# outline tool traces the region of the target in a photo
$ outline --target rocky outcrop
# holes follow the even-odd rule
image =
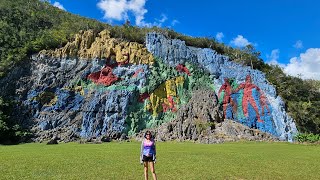
[[[171,123],[166,123],[155,129],[149,129],[155,137],[155,141],[175,141],[182,142],[187,141],[203,143],[208,144],[212,144],[228,142],[243,141],[280,141],[278,137],[274,136],[273,135],[244,125],[233,120],[227,120],[227,119],[219,123],[216,123],[214,129],[204,129],[206,125],[201,126],[197,129],[203,129],[200,134],[198,134],[196,128],[193,130],[191,129],[194,133],[188,136],[178,135],[182,133],[176,131]],[[146,130],[145,130],[137,134],[133,137],[138,141],[142,141],[144,134]]]
[[[5,78],[1,80],[1,95],[9,97],[17,102],[15,112],[12,116],[24,125],[24,127],[30,127],[36,136],[35,141],[49,140],[54,136],[59,136],[60,141],[70,142],[82,138],[87,138],[105,136],[112,138],[120,138],[125,125],[129,107],[133,103],[135,91],[146,84],[146,74],[148,70],[146,65],[138,65],[118,66],[113,69],[113,73],[117,75],[122,81],[115,85],[110,86],[98,85],[87,78],[89,74],[103,69],[105,65],[105,60],[56,59],[33,56],[29,63],[15,69]],[[143,72],[139,72],[136,77],[132,77],[139,69],[143,69]]]
[[[110,137],[116,138],[120,138],[121,133],[124,129],[124,125],[126,118],[128,114],[128,108],[129,104],[133,104],[133,92],[126,90],[109,90],[111,91],[99,92],[94,92],[94,94],[88,94],[90,97],[85,98],[89,101],[84,103],[82,113],[83,118],[81,128],[80,136],[85,138],[96,137],[103,135]]]
[[[80,31],[80,33],[75,35],[74,41],[67,43],[64,47],[54,50],[44,50],[39,53],[39,55],[44,57],[65,58],[93,59],[105,59],[111,62],[116,61],[117,63],[128,64],[126,63],[137,64],[153,64],[154,60],[152,54],[148,52],[146,48],[142,45],[135,42],[128,42],[118,39],[110,37],[110,33],[107,29],[97,34],[91,30],[86,31]]]
[[[167,39],[164,35],[156,33],[149,33],[146,38],[146,45],[148,49],[153,55],[162,59],[168,64],[174,67],[180,64],[190,63],[197,64],[208,71],[214,78],[215,91],[223,101],[221,102],[224,107],[225,118],[231,119],[253,128],[257,128],[265,132],[267,132],[279,137],[283,140],[287,140],[292,141],[293,137],[297,132],[295,124],[292,118],[287,115],[284,104],[281,98],[277,95],[274,87],[268,83],[263,73],[230,61],[228,57],[217,54],[214,50],[206,48],[198,48],[186,46],[184,41],[173,39]],[[227,85],[229,80],[233,82],[228,87]],[[251,80],[245,80],[249,76]]]
[[[214,124],[222,121],[222,115],[220,109],[219,111],[219,106],[217,97],[213,91],[209,90],[197,90],[192,93],[192,97],[188,103],[180,108],[177,113],[176,118],[172,121],[168,123],[163,124],[156,130],[157,134],[157,138],[162,139],[170,139],[193,140],[197,140],[199,136],[204,133],[208,130],[214,129]]]
[[[176,118],[170,122],[162,124],[158,127],[150,130],[154,133],[156,141],[194,141],[202,143],[219,143],[231,141],[248,140],[253,141],[271,141],[278,140],[278,138],[268,133],[263,132],[259,130],[250,128],[232,120],[223,120],[221,110],[219,110],[219,105],[217,97],[214,92],[207,90],[198,90],[193,93],[192,97],[188,103],[178,110]],[[134,136],[138,140],[142,140],[145,131],[142,132]]]

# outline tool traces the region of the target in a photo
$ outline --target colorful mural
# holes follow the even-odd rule
[[[176,67],[176,69],[177,71],[186,73],[189,77],[191,74],[189,70],[186,66],[182,64],[178,64]]]
[[[245,79],[245,82],[238,84],[233,80],[226,78],[225,77],[223,85],[220,88],[218,92],[219,103],[223,106],[224,117],[227,119],[233,119],[247,125],[247,126],[262,129],[272,134],[276,134],[275,129],[275,124],[273,123],[270,104],[266,98],[263,91],[256,85],[252,83],[251,76],[247,75]]]
[[[168,80],[164,83],[159,86],[150,96],[150,104],[147,105],[147,109],[151,111],[152,111],[153,116],[157,116],[159,112],[165,112],[169,110],[173,111],[173,112],[177,111],[177,104],[179,104],[179,100],[178,91],[184,84],[184,78],[185,77],[181,76],[176,78]]]
[[[179,109],[189,101],[194,90],[203,88],[209,91],[215,91],[218,97],[224,117],[254,128],[270,133],[283,139],[291,139],[295,131],[295,124],[286,114],[280,100],[276,98],[275,89],[265,81],[264,75],[259,72],[232,62],[226,57],[218,54],[211,49],[189,47],[179,40],[170,40],[159,34],[149,34],[146,38],[146,48],[139,44],[111,39],[106,31],[92,43],[92,47],[83,46],[78,53],[79,58],[62,58],[59,62],[55,58],[60,57],[70,57],[62,55],[64,49],[46,53],[53,54],[53,58],[42,57],[34,59],[35,69],[32,75],[35,82],[22,100],[31,116],[39,127],[43,130],[65,127],[72,127],[71,131],[85,138],[102,136],[106,135],[118,139],[122,133],[132,135],[146,128],[151,128],[174,119]]]
[[[222,103],[224,115],[225,119],[227,116],[226,117],[227,108],[230,104],[233,109],[233,112],[235,112],[237,111],[236,108],[237,107],[234,101],[231,97],[232,92],[232,88],[231,86],[228,78],[225,78],[224,81],[224,83],[219,90],[218,95],[219,101],[221,105]],[[231,118],[233,118],[232,116]]]

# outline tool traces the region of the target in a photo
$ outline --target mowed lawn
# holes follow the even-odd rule
[[[158,179],[272,179],[320,179],[320,145],[302,145],[286,143],[249,142],[245,142],[218,144],[203,144],[189,143],[157,142],[157,162],[155,166]],[[95,144],[84,144],[72,143],[53,145],[40,144],[36,143],[8,146],[0,146],[0,179],[83,179],[87,180],[96,179],[143,179],[143,166],[139,164],[140,142],[111,142],[113,143]],[[152,178],[150,172],[148,177]]]

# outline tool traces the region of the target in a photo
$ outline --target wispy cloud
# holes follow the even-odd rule
[[[166,22],[168,19],[166,15],[165,14],[161,14],[161,19],[155,19],[157,20],[153,23],[148,23],[151,25],[158,26],[162,26],[164,22]]]
[[[222,32],[218,32],[216,35],[216,39],[219,41],[222,41],[223,37],[224,39],[224,34]]]
[[[285,65],[280,63],[279,62],[279,58],[280,50],[278,49],[273,49],[270,54],[265,55],[267,56],[267,61],[266,63],[273,65],[277,65],[283,68],[285,67]]]
[[[241,35],[238,35],[237,37],[230,41],[230,44],[235,46],[237,47],[241,47],[239,48],[244,47],[248,45],[253,43],[250,42],[245,38]]]
[[[176,24],[181,23],[177,20],[175,19],[171,22],[171,26],[175,26]]]
[[[165,14],[161,14],[161,18],[162,17],[159,21],[160,23],[164,23],[167,19],[168,20],[167,16]]]
[[[297,49],[302,49],[303,47],[303,42],[300,40],[299,40],[292,46]]]
[[[62,4],[58,2],[54,2],[53,5],[54,6],[65,11],[66,11],[66,10]]]
[[[165,14],[161,14],[160,18],[159,19],[155,19],[155,22],[150,23],[145,21],[145,15],[148,11],[145,7],[146,1],[148,0],[100,0],[97,4],[98,8],[100,8],[104,13],[104,14],[103,18],[109,21],[117,20],[118,21],[129,19],[129,13],[133,14],[135,20],[135,24],[138,26],[162,26],[164,22],[168,20],[167,16]]]
[[[320,66],[320,48],[309,48],[305,53],[301,53],[299,57],[294,57],[290,59],[290,63],[286,65],[284,69],[285,73],[286,73],[293,76],[299,76],[303,79],[315,79],[320,80],[320,70],[319,72]]]
[[[280,50],[279,49],[275,49],[271,51],[271,54],[267,54],[267,62],[277,62],[279,59]]]

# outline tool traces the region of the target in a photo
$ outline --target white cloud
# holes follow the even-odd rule
[[[97,4],[98,8],[99,8],[104,12],[104,16],[103,18],[110,21],[114,20],[118,20],[119,21],[128,19],[129,17],[128,13],[132,13],[135,19],[135,24],[138,26],[162,26],[163,23],[168,20],[167,16],[165,14],[161,14],[161,18],[152,23],[149,23],[144,20],[145,19],[145,15],[148,11],[145,7],[146,1],[148,0],[100,0]]]
[[[54,6],[65,11],[66,11],[66,10],[61,3],[57,2],[54,2],[53,5]]]
[[[177,20],[175,19],[171,22],[171,26],[175,26],[176,24],[181,23]]]
[[[238,47],[244,47],[250,44],[253,44],[250,42],[245,38],[241,35],[238,35],[237,37],[233,39],[230,43],[235,46]]]
[[[299,40],[292,46],[297,49],[302,49],[303,48],[303,44],[301,40]]]
[[[103,18],[106,19],[122,20],[126,18],[127,18],[128,5],[126,0],[101,0],[97,5],[98,7],[104,11],[104,13],[105,13]]]
[[[299,57],[294,57],[290,59],[290,63],[286,65],[284,69],[285,73],[286,73],[293,76],[301,76],[302,79],[315,79],[320,80],[320,48],[309,48],[305,53],[301,53]]]
[[[219,32],[216,34],[216,38],[218,41],[222,41],[222,38],[224,38],[224,34],[221,32]]]
[[[146,0],[132,0],[127,2],[129,9],[130,10],[132,11],[135,16],[136,19],[135,20],[136,25],[141,26],[147,26],[149,25],[145,22],[144,21],[144,14],[148,12],[147,11],[144,7],[146,2]]]
[[[162,26],[163,23],[168,20],[167,16],[165,14],[161,14],[161,19],[156,19],[156,22],[152,23],[148,23],[149,25],[147,26],[153,26],[151,25],[156,26]]]
[[[160,23],[164,23],[167,19],[168,20],[167,16],[165,14],[161,14],[161,18],[162,17],[159,21]]]
[[[270,56],[268,53],[267,56],[267,63],[273,65],[277,65],[281,67],[284,67],[285,65],[278,62],[279,58],[280,50],[278,49],[274,49],[273,51],[272,49]]]

